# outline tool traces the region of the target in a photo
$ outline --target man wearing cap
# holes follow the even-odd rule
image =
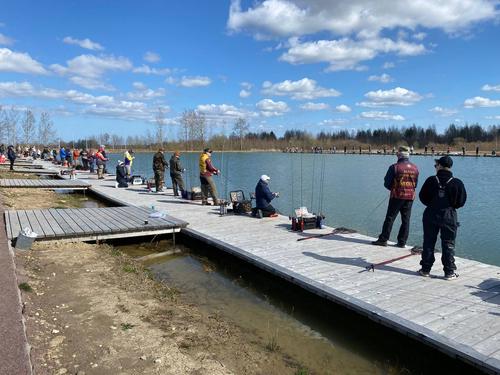
[[[214,206],[219,204],[217,196],[217,192],[215,184],[212,178],[212,174],[219,175],[221,171],[214,167],[211,162],[211,158],[212,150],[209,148],[205,148],[203,152],[200,156],[199,161],[200,178],[202,197],[202,205],[210,205],[207,200],[210,193]]]
[[[153,167],[155,182],[156,192],[163,192],[164,180],[164,172],[167,167],[168,169],[168,164],[164,156],[164,149],[160,148],[158,152],[154,154],[153,161]]]
[[[256,214],[259,218],[266,217],[277,217],[278,215],[276,212],[276,210],[270,203],[274,198],[279,196],[279,193],[274,193],[270,191],[269,185],[270,177],[266,175],[262,175],[259,180],[257,184],[255,189],[256,205]]]
[[[387,241],[389,240],[394,220],[400,212],[401,216],[401,225],[397,239],[397,246],[404,248],[409,234],[409,228],[412,204],[415,198],[415,191],[418,181],[419,172],[417,166],[409,161],[409,149],[405,146],[400,146],[397,153],[398,162],[390,166],[384,179],[384,185],[390,192],[390,196],[389,203],[382,231],[377,240],[372,242],[373,245],[382,246],[387,246]]]
[[[442,250],[442,261],[445,280],[451,280],[455,279],[459,276],[455,273],[456,267],[454,259],[455,241],[458,226],[456,209],[463,207],[466,201],[467,197],[466,191],[463,183],[460,179],[453,177],[451,170],[453,163],[452,157],[444,156],[435,160],[436,175],[427,178],[421,189],[419,196],[420,200],[426,207],[423,214],[423,224],[424,236],[422,258],[420,263],[422,267],[418,272],[421,276],[428,277],[431,269],[435,260],[434,251],[438,233],[440,233]]]
[[[180,162],[180,151],[175,151],[172,155],[170,162],[170,176],[172,181],[174,196],[179,196],[179,188],[181,192],[181,195],[184,190],[184,182],[182,176],[182,174],[184,171]]]

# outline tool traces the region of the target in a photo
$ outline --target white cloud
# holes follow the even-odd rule
[[[157,105],[153,106],[148,106],[145,102],[135,101],[121,100],[109,95],[96,96],[74,90],[59,90],[50,88],[38,87],[34,87],[30,82],[0,82],[0,97],[32,97],[50,100],[62,100],[77,105],[79,113],[88,114],[104,117],[118,118],[128,120],[154,121],[157,110]],[[165,107],[166,113],[171,108]]]
[[[247,98],[247,97],[251,96],[251,92],[244,89],[242,89],[239,94],[240,97],[243,98]]]
[[[389,75],[385,73],[383,73],[383,74],[379,76],[375,75],[372,75],[368,77],[368,81],[377,81],[383,83],[388,83],[394,81],[394,79]]]
[[[198,87],[209,86],[212,82],[210,78],[205,76],[199,76],[189,77],[183,76],[179,84],[180,86],[189,88],[194,87]]]
[[[309,102],[304,104],[303,104],[299,107],[302,109],[309,111],[317,111],[329,109],[330,107],[328,104],[324,103],[317,103]]]
[[[345,119],[328,119],[320,122],[320,125],[325,126],[339,126],[347,123],[348,121]]]
[[[259,110],[262,116],[266,117],[279,116],[289,111],[289,107],[285,102],[281,101],[276,102],[270,99],[263,99],[257,103],[256,102],[256,106]]]
[[[477,96],[476,97],[467,99],[465,100],[464,105],[465,108],[490,107],[499,107],[500,105],[500,100],[490,100],[492,99]]]
[[[495,120],[500,120],[500,115],[497,115],[493,116],[485,116],[486,119]]]
[[[422,54],[426,52],[426,48],[421,44],[417,44],[401,40],[394,41],[387,38],[375,38],[360,40],[353,40],[348,38],[344,38],[336,40],[321,40],[301,43],[299,39],[291,38],[289,50],[281,56],[280,60],[295,64],[318,63],[324,62],[329,64],[328,71],[338,71],[342,70],[363,69],[359,64],[364,61],[371,60],[381,53],[394,53],[404,56],[412,56]]]
[[[159,54],[149,51],[147,52],[146,52],[143,58],[146,61],[152,63],[156,63],[160,61],[161,59],[159,55]]]
[[[36,60],[32,59],[30,55],[26,53],[15,52],[7,48],[0,48],[0,71],[9,72],[23,73],[36,74],[48,74],[47,70],[38,62]]]
[[[297,81],[286,80],[282,82],[274,84],[268,81],[264,81],[262,93],[266,95],[275,96],[289,96],[293,99],[298,100],[312,100],[317,98],[330,97],[335,97],[340,95],[340,92],[334,89],[329,89],[318,86],[316,81],[308,78],[304,78]]]
[[[148,75],[167,75],[171,73],[171,69],[165,68],[162,69],[152,68],[147,65],[143,64],[143,65],[139,67],[135,67],[132,71],[135,73],[140,73]]]
[[[51,65],[51,69],[58,74],[64,76],[70,76],[70,80],[76,84],[89,89],[95,89],[100,88],[109,90],[113,88],[108,84],[102,81],[102,76],[109,71],[129,71],[132,67],[131,63],[126,57],[103,56],[98,57],[93,55],[81,55],[67,61],[67,67],[56,64]]]
[[[494,85],[485,84],[482,88],[483,91],[491,91],[500,92],[500,85]]]
[[[384,69],[391,69],[395,67],[395,64],[392,62],[385,62],[382,67]]]
[[[255,117],[257,114],[254,112],[250,112],[246,110],[233,106],[234,105],[222,104],[218,105],[214,104],[205,104],[203,105],[198,105],[197,110],[205,115],[208,120],[215,121],[227,119],[230,120],[241,118]]]
[[[230,7],[227,27],[232,31],[249,31],[258,37],[269,36],[288,37],[315,34],[321,32],[328,32],[334,35],[348,35],[352,34],[371,35],[376,35],[385,29],[403,28],[413,30],[419,27],[423,28],[440,29],[448,33],[455,33],[469,28],[478,22],[492,20],[499,14],[496,8],[497,2],[488,0],[451,0],[438,2],[434,0],[429,0],[396,2],[389,0],[380,0],[375,2],[371,0],[304,1],[300,0],[266,0],[254,3],[246,9],[242,9],[240,0],[233,0]]]
[[[454,109],[441,107],[439,106],[437,106],[432,108],[428,111],[438,114],[439,116],[446,117],[451,116],[457,113],[458,113],[458,111]]]
[[[495,20],[499,14],[496,0],[452,0],[446,1],[424,0],[414,2],[406,1],[380,0],[375,2],[371,0],[321,0],[315,1],[293,0],[267,0],[256,2],[245,2],[248,6],[242,7],[241,0],[232,0],[229,12],[227,27],[231,32],[250,32],[257,40],[289,38],[290,50],[281,56],[281,60],[294,64],[327,62],[331,71],[354,69],[359,69],[362,61],[370,60],[383,53],[411,56],[424,53],[426,49],[423,44],[414,43],[404,40],[408,38],[418,42],[425,38],[425,29],[438,29],[453,35],[466,32],[480,22]],[[333,35],[332,40],[313,40],[318,35]],[[395,40],[381,36],[396,31]],[[298,42],[299,38],[307,37],[307,42],[303,43]]]
[[[415,92],[399,87],[389,90],[383,90],[371,91],[363,95],[369,100],[356,104],[365,107],[370,107],[401,106],[408,106],[413,105],[421,100],[422,100],[422,96]]]
[[[82,40],[73,38],[69,36],[68,36],[63,39],[64,43],[73,45],[77,45],[85,49],[93,50],[98,51],[104,50],[103,46],[96,42],[94,42],[87,38],[83,39]]]
[[[242,88],[246,90],[251,90],[253,88],[253,84],[248,82],[242,82],[241,85]]]
[[[0,45],[11,45],[15,42],[14,41],[12,38],[8,37],[5,35],[1,33],[0,34]]]
[[[165,96],[165,89],[161,88],[156,89],[156,90],[148,88],[144,83],[140,82],[133,82],[133,86],[135,91],[126,93],[127,98],[133,100],[150,100],[156,98]]]
[[[361,112],[360,117],[365,119],[378,120],[385,120],[402,121],[406,119],[404,117],[400,115],[396,115],[386,111],[368,111],[366,112]]]
[[[348,106],[344,104],[343,104],[336,106],[335,110],[336,109],[339,112],[347,113],[352,111],[352,109]]]

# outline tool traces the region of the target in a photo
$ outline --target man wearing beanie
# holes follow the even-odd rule
[[[451,171],[453,160],[448,155],[435,160],[436,175],[427,178],[419,194],[420,201],[426,206],[423,215],[423,224],[424,236],[422,258],[420,263],[422,267],[418,272],[421,276],[427,277],[430,276],[430,271],[435,260],[434,251],[438,233],[440,233],[442,250],[442,261],[445,280],[451,280],[455,279],[459,276],[455,273],[456,267],[454,259],[455,246],[455,242],[458,226],[456,209],[464,206],[467,196],[463,182],[459,179],[454,177]]]
[[[390,196],[389,203],[382,231],[377,240],[372,242],[373,245],[382,246],[387,246],[387,241],[389,240],[394,220],[400,212],[401,216],[401,225],[397,239],[397,246],[404,248],[409,234],[409,227],[412,205],[415,198],[415,190],[417,186],[419,172],[417,166],[409,161],[409,149],[405,146],[400,146],[397,153],[398,162],[390,166],[384,179],[384,185],[390,192]]]

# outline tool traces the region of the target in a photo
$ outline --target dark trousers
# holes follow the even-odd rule
[[[456,211],[452,208],[436,211],[426,208],[423,217],[423,223],[424,237],[422,257],[420,264],[422,265],[422,270],[426,272],[430,271],[435,260],[434,254],[434,250],[438,235],[440,232],[442,251],[441,259],[445,275],[452,274],[456,269],[454,256],[455,252],[455,241],[458,225]]]
[[[408,238],[409,232],[409,227],[411,214],[411,210],[413,202],[412,200],[405,200],[393,198],[390,198],[385,220],[383,225],[382,232],[379,236],[379,240],[384,241],[389,241],[390,235],[394,221],[399,213],[401,214],[401,224],[398,235],[397,239],[398,243],[405,244]]]
[[[267,207],[263,208],[257,208],[261,210],[264,217],[268,217],[276,213],[276,210],[270,203]]]
[[[154,173],[155,183],[156,191],[158,192],[163,191],[164,181],[164,171],[162,170],[155,170]]]
[[[200,175],[200,179],[202,198],[202,202],[206,202],[208,198],[209,193],[210,194],[215,205],[216,204],[218,203],[217,190],[214,182],[211,176],[204,176]]]
[[[184,182],[181,174],[173,174],[171,173],[170,175],[172,182],[174,194],[174,196],[178,196],[179,194],[178,189],[179,191],[180,188],[181,192],[185,190],[184,186]]]
[[[15,159],[9,159],[10,163],[10,169],[11,171],[15,169],[13,168],[14,166]]]

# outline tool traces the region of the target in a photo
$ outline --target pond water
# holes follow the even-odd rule
[[[255,187],[260,175],[266,174],[271,177],[270,185],[271,190],[280,192],[281,196],[273,201],[273,205],[285,215],[290,215],[298,206],[307,206],[309,211],[322,212],[326,217],[326,224],[333,226],[344,226],[375,237],[379,235],[385,215],[389,193],[383,186],[383,179],[389,165],[397,160],[393,155],[309,154],[214,152],[212,159],[214,165],[222,171],[222,175],[214,178],[218,187],[219,195],[227,198],[230,190],[243,190],[247,196]],[[468,201],[458,214],[461,225],[458,232],[456,251],[458,256],[500,266],[500,254],[497,245],[500,241],[500,186],[500,160],[493,158],[458,157],[454,158],[453,174],[464,182],[468,195]],[[423,233],[421,220],[424,206],[416,199],[412,212],[409,245],[421,245]],[[186,169],[185,180],[187,187],[199,186],[198,169],[198,153],[182,153],[181,160]],[[136,155],[133,167],[133,174],[152,177],[152,153],[141,153]],[[425,179],[435,173],[433,157],[415,156],[410,159],[420,168],[419,190]],[[122,155],[112,154],[108,169],[112,172],[117,160],[122,159]],[[398,217],[390,239],[395,240],[400,222]],[[166,153],[167,160],[170,155]],[[170,181],[166,178],[168,186]]]

